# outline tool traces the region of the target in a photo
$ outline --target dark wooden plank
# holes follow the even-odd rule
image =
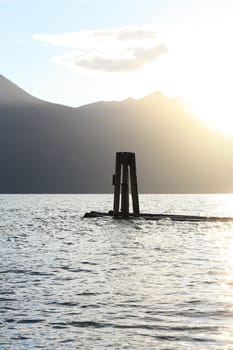
[[[197,222],[233,222],[233,217],[229,217],[201,216],[186,215],[178,214],[179,215],[173,214],[164,214],[142,213],[137,217],[135,217],[133,213],[129,213],[127,217],[124,219],[130,219],[151,220],[164,220],[168,219],[174,221],[181,221],[186,222],[184,221]],[[114,217],[113,212],[114,211],[104,212],[91,211],[91,212],[85,214],[83,218],[89,218],[108,217]],[[119,216],[118,218],[123,218],[123,216]]]

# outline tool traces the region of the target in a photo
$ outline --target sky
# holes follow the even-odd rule
[[[231,99],[233,83],[233,39],[233,0],[83,0],[0,0],[0,38],[1,42],[0,73],[36,97],[49,101],[72,106],[78,106],[101,100],[121,100],[130,97],[139,98],[155,91],[160,91],[169,97],[182,96],[189,99],[191,108],[208,123],[226,132],[233,132],[233,108]]]

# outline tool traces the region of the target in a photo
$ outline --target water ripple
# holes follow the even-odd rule
[[[1,255],[0,262],[0,349],[7,350],[30,349],[56,350],[79,349],[101,350],[110,349],[128,349],[133,350],[144,349],[173,350],[181,349],[216,350],[233,348],[233,273],[233,223],[221,223],[173,222],[166,220],[159,222],[129,221],[119,221],[107,218],[88,220],[82,219],[84,212],[110,208],[112,197],[107,195],[43,195],[13,196],[1,195],[0,202],[2,216],[0,242]],[[144,212],[154,212],[185,214],[217,216],[233,216],[233,196],[164,196],[146,195],[141,197],[141,205]]]

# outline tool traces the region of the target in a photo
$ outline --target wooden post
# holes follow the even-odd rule
[[[124,218],[128,218],[129,214],[129,187],[128,182],[129,178],[128,165],[128,160],[126,156],[124,155],[122,159],[122,170],[123,170],[122,174],[121,193],[121,216]]]
[[[115,175],[113,176],[114,194],[114,201],[113,214],[114,218],[117,218],[119,215],[119,211],[120,193],[121,173],[121,153],[117,151],[116,156],[115,171]]]
[[[135,154],[127,152],[117,152],[116,154],[115,175],[113,176],[114,194],[113,217],[116,218],[122,217],[123,218],[129,218],[130,213],[129,212],[129,173],[130,175],[130,180],[131,190],[133,209],[133,216],[137,217],[140,215],[139,206],[138,193],[137,182],[136,169]],[[120,200],[121,198],[121,205],[121,209],[119,212]],[[121,197],[120,199],[120,195],[121,193]]]
[[[133,210],[133,214],[136,218],[137,217],[140,215],[139,205],[138,194],[137,179],[136,170],[136,165],[135,154],[132,153],[130,161],[130,172],[131,190],[132,200]]]

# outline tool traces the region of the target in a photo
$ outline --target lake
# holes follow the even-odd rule
[[[108,217],[102,218],[82,219],[83,213],[93,210],[106,211],[112,209],[112,195],[0,195],[1,218],[0,223],[0,350],[15,349],[94,349],[154,349],[158,350],[189,349],[233,349],[233,222],[174,222],[167,219],[159,221],[131,220],[114,220]],[[233,216],[233,195],[140,195],[141,212],[183,214],[217,216]]]

